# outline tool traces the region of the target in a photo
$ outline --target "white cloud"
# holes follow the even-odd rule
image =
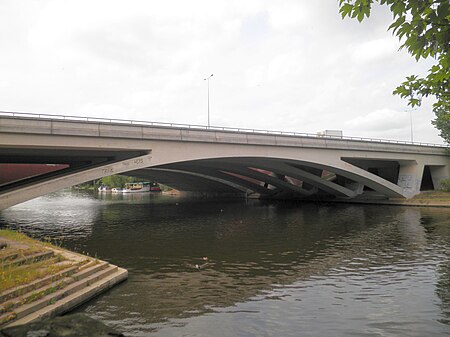
[[[392,37],[387,37],[360,43],[359,45],[355,46],[352,55],[354,61],[360,63],[372,62],[379,61],[390,58],[398,49],[398,42]]]
[[[352,130],[371,131],[384,131],[397,130],[402,128],[409,123],[409,114],[405,111],[396,111],[389,109],[381,109],[369,113],[363,116],[359,116],[353,119],[349,120],[345,123],[348,128]]]
[[[247,86],[250,87],[260,86],[264,80],[266,76],[265,77],[266,72],[265,68],[262,66],[257,65],[248,69],[247,69],[245,74],[246,82]]]
[[[307,2],[283,1],[275,2],[271,2],[268,6],[269,20],[272,26],[275,30],[289,33],[292,29],[296,30],[300,27],[305,26],[305,24],[310,23],[312,19],[310,13],[310,9]]]
[[[407,137],[409,126],[401,117],[407,103],[391,95],[392,91],[407,75],[424,72],[431,62],[416,63],[406,52],[397,52],[399,44],[386,29],[392,19],[388,11],[375,9],[370,19],[362,23],[340,18],[337,1],[284,0],[275,2],[267,0],[193,0],[188,2],[179,0],[155,1],[151,0],[31,1],[25,6],[21,2],[7,0],[0,2],[0,81],[1,110],[7,110],[135,119],[182,123],[206,124],[206,83],[203,78],[211,73],[211,122],[216,125],[310,132],[326,129],[343,129],[346,135],[359,132],[387,138]],[[428,105],[423,107],[414,122],[418,133],[417,140],[439,142],[437,131],[430,126],[431,115]],[[383,116],[396,111],[390,127],[383,128]]]

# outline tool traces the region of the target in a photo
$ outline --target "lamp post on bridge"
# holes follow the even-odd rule
[[[411,109],[409,110],[410,116],[410,131],[411,143],[413,143],[413,121],[412,112],[418,109],[416,106],[414,109],[414,103],[412,106],[411,104]],[[410,96],[412,101],[414,99],[418,101],[415,105],[420,106],[422,101],[422,95],[415,97],[413,91],[412,93],[412,89],[410,89]]]
[[[209,81],[213,74],[212,74],[208,77],[203,79],[207,81],[207,103],[208,121],[208,129],[210,126],[210,96]]]
[[[412,109],[408,112],[410,112],[410,133],[411,143],[413,143],[413,126],[412,113],[413,109]]]

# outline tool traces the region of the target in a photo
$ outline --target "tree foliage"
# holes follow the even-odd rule
[[[372,5],[376,4],[388,6],[393,15],[393,22],[388,29],[402,41],[400,49],[406,49],[416,60],[431,57],[437,61],[428,71],[428,75],[422,78],[415,75],[408,76],[405,81],[396,88],[393,93],[407,99],[410,107],[420,106],[422,97],[434,96],[437,100],[433,105],[433,110],[437,118],[432,122],[435,127],[440,130],[440,135],[450,144],[450,4],[449,0],[339,0],[340,12],[343,18],[347,17],[355,18],[360,22],[366,17],[370,16]]]
[[[101,183],[112,188],[116,187],[119,188],[123,188],[127,182],[128,183],[140,181],[138,178],[120,175],[112,175],[105,177],[101,178]]]

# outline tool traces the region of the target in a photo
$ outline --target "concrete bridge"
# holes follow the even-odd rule
[[[266,198],[294,199],[311,198],[410,198],[422,190],[438,188],[441,180],[450,177],[450,158],[447,147],[438,145],[343,137],[320,136],[296,133],[167,124],[144,122],[49,115],[42,115],[1,112],[0,117],[0,210],[33,198],[67,187],[113,174],[124,174],[157,181],[183,191],[239,195]],[[7,176],[7,167],[29,168],[29,175],[11,178]],[[32,168],[44,165],[50,169],[39,175]]]

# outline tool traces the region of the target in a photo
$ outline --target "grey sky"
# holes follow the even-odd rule
[[[410,140],[410,119],[405,100],[392,96],[392,90],[410,74],[425,74],[431,61],[416,62],[404,51],[397,51],[400,44],[387,29],[392,17],[386,9],[377,8],[370,19],[360,24],[352,19],[340,20],[337,0],[271,0],[148,1],[16,1],[2,0],[0,7],[0,110],[49,113],[181,123],[207,124],[206,83],[203,79],[211,73],[211,125],[307,132],[315,132],[326,129],[342,129],[345,135]],[[413,112],[414,141],[443,143],[432,125],[431,101],[426,100],[422,107]]]

